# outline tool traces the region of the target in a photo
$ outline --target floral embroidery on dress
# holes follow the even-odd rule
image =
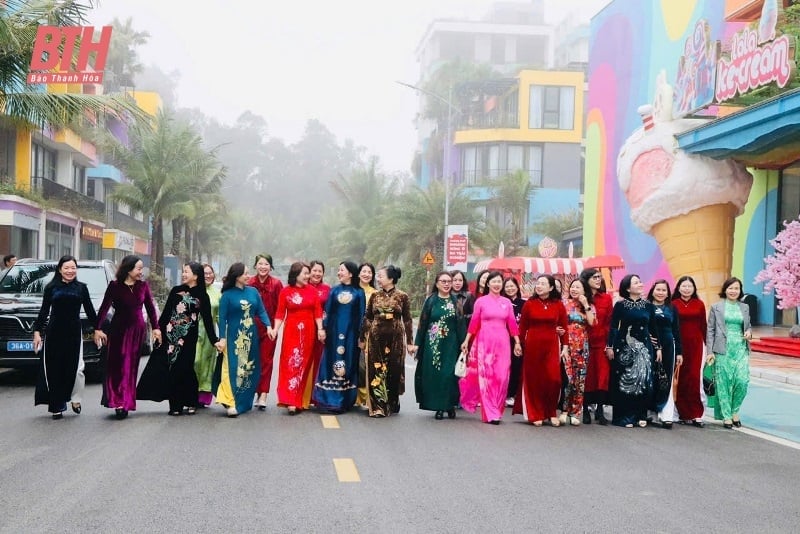
[[[440,341],[447,337],[450,332],[447,323],[449,319],[455,316],[456,310],[451,300],[448,299],[447,303],[443,307],[445,313],[435,322],[430,325],[428,332],[428,337],[432,353],[432,364],[435,369],[440,371],[442,364],[441,356]]]
[[[369,385],[373,388],[372,392],[377,400],[381,402],[388,402],[388,391],[386,382],[386,378],[388,370],[387,363],[374,362],[374,366],[376,371],[374,378]]]
[[[303,300],[303,298],[301,294],[297,292],[295,292],[289,297],[289,301],[294,304],[298,305],[302,304]]]
[[[180,354],[181,348],[184,344],[184,337],[187,336],[190,329],[197,321],[197,311],[187,314],[188,310],[197,310],[199,307],[199,300],[191,296],[189,292],[183,291],[178,293],[181,299],[176,305],[174,310],[166,327],[167,349],[168,360],[170,367],[174,364]]]
[[[255,368],[255,362],[249,359],[250,355],[251,339],[247,332],[253,325],[253,319],[251,315],[251,304],[246,300],[240,300],[240,304],[243,312],[242,318],[235,342],[235,352],[237,359],[236,386],[238,390],[245,390],[251,387],[251,377]]]

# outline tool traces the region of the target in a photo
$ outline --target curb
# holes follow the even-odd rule
[[[800,387],[800,375],[796,374],[787,374],[781,373],[772,369],[755,368],[751,368],[750,375],[752,377],[788,385]]]

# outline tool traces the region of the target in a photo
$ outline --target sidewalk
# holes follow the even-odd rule
[[[750,373],[752,377],[800,387],[800,358],[777,355],[753,351],[750,357]],[[775,328],[767,326],[757,326],[753,328],[754,337],[788,336],[788,328]]]

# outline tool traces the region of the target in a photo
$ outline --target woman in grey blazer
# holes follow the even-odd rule
[[[714,375],[716,390],[715,418],[723,421],[724,428],[741,427],[739,411],[747,392],[749,381],[749,341],[752,336],[749,308],[739,300],[742,295],[742,281],[733,276],[724,282],[720,295],[723,300],[711,305],[708,321],[706,342],[707,346],[707,365],[714,365]]]

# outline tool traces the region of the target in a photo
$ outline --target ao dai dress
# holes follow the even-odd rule
[[[424,303],[417,330],[415,344],[418,348],[418,357],[415,375],[415,389],[417,401],[421,410],[442,411],[452,410],[458,403],[459,399],[458,377],[454,374],[455,364],[459,354],[459,347],[465,336],[465,329],[462,316],[458,311],[457,299],[454,295],[443,297],[435,294],[428,297]]]
[[[309,405],[304,396],[308,383],[315,379],[311,375],[317,331],[316,320],[322,320],[322,307],[319,301],[317,290],[310,286],[306,285],[302,287],[288,286],[282,289],[279,296],[275,319],[283,321],[283,332],[277,389],[278,405],[307,409]]]
[[[568,380],[565,397],[564,411],[571,416],[579,418],[583,409],[585,380],[589,358],[588,324],[587,317],[582,305],[574,299],[571,298],[565,301],[565,305],[567,316],[567,336],[569,351],[565,367]]]
[[[560,365],[560,346],[567,343],[567,334],[559,335],[556,329],[560,327],[567,331],[567,315],[563,302],[559,299],[544,299],[533,297],[528,299],[523,307],[520,322],[520,334],[524,352],[520,386],[513,411],[514,414],[523,414],[529,422],[536,422],[556,416],[562,383]]]
[[[35,392],[35,405],[48,404],[50,413],[58,413],[64,411],[68,400],[79,404],[84,386],[82,329],[79,310],[83,308],[91,324],[96,322],[95,310],[86,284],[75,280],[66,283],[59,280],[47,285],[44,290],[42,305],[32,329],[41,333],[44,340],[40,356],[40,371]]]
[[[682,352],[678,314],[672,304],[667,303],[663,305],[654,305],[662,352],[662,360],[661,364],[665,370],[670,384],[669,391],[654,391],[651,406],[652,410],[658,412],[659,420],[663,422],[673,422],[675,411],[672,386],[676,360],[676,356]]]
[[[510,300],[499,295],[489,294],[476,300],[467,332],[475,337],[469,358],[475,361],[474,366],[468,366],[467,375],[461,379],[462,386],[460,402],[462,407],[469,412],[474,412],[479,402],[481,406],[481,417],[483,422],[498,421],[502,419],[508,386],[510,368],[511,348],[508,336],[517,336],[519,332],[514,313],[513,305]]]
[[[252,409],[254,398],[260,375],[260,354],[259,338],[256,323],[256,318],[267,327],[272,326],[260,296],[254,288],[248,286],[241,288],[234,286],[224,291],[220,300],[219,315],[219,335],[227,341],[219,378],[214,381],[219,383],[216,393],[217,402],[227,407],[235,407],[237,412],[241,414]]]
[[[198,337],[198,345],[197,354],[195,360],[195,371],[198,380],[199,398],[200,404],[207,405],[211,404],[213,376],[218,358],[218,351],[211,341],[206,332],[204,324],[199,328]],[[219,289],[212,285],[206,287],[211,309],[211,314],[213,323],[215,329],[218,321],[219,311],[219,303],[221,296]]]
[[[654,358],[654,348],[651,338],[659,340],[654,306],[649,302],[641,298],[636,300],[624,299],[616,303],[613,312],[607,346],[613,347],[614,355],[609,392],[613,406],[612,424],[620,426],[632,425],[646,419],[646,413],[652,391],[652,362]]]
[[[701,389],[701,377],[704,361],[704,352],[707,329],[707,320],[706,309],[703,301],[696,297],[685,300],[681,298],[672,301],[679,319],[680,334],[683,362],[679,370],[678,382],[675,403],[680,419],[685,421],[701,419],[704,413],[704,408],[700,393]]]
[[[115,311],[106,333],[108,338],[106,371],[103,386],[102,405],[111,408],[121,408],[127,411],[136,411],[136,387],[142,346],[148,333],[142,312],[143,305],[152,329],[159,329],[158,320],[149,286],[145,281],[137,280],[131,286],[113,279],[108,286],[98,314],[96,328],[101,329],[111,306]]]
[[[714,351],[715,360],[713,366],[713,372],[716,389],[714,406],[715,420],[731,420],[734,415],[738,415],[748,390],[750,373],[749,366],[750,347],[743,333],[750,329],[750,320],[747,308],[743,303],[724,300],[712,306],[708,323],[707,344],[708,353],[720,345],[719,338],[723,339],[724,353]],[[714,316],[722,313],[724,320],[724,332],[718,330],[719,323]]]
[[[412,331],[413,325],[410,310],[410,301],[407,293],[394,288],[377,290],[368,301],[363,323],[361,339],[366,340],[365,355],[366,378],[368,391],[367,408],[371,417],[385,417],[400,411],[399,396],[404,393],[405,383],[404,363],[407,345],[413,344]]]
[[[257,386],[257,393],[269,393],[274,363],[274,354],[278,339],[273,340],[269,338],[267,330],[268,326],[257,318],[257,325],[259,338],[260,362],[260,374]],[[269,275],[262,282],[257,274],[250,278],[248,285],[256,289],[260,296],[265,310],[269,317],[274,317],[277,307],[279,294],[283,287],[282,282],[273,276]]]
[[[332,289],[325,304],[324,321],[326,332],[326,344],[316,379],[312,396],[314,403],[324,410],[338,413],[350,410],[356,401],[358,379],[359,331],[364,314],[365,302],[363,290],[358,286],[340,284]]]
[[[316,379],[325,345],[325,343],[320,341],[315,336],[314,347],[312,357],[312,367],[309,375],[310,379],[307,382],[303,397],[303,405],[308,406],[312,401],[312,395],[314,383]],[[324,318],[324,308],[331,290],[330,286],[324,283],[317,284],[308,284],[317,291],[318,300],[323,309],[323,320]]]

